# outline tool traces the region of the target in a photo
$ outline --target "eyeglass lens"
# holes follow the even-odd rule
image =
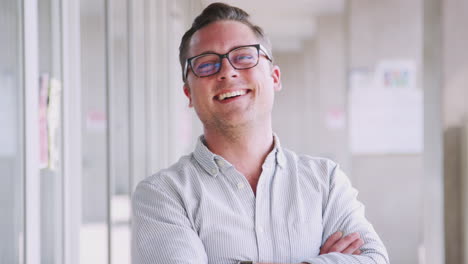
[[[256,65],[258,61],[258,51],[256,47],[243,47],[231,51],[228,55],[228,59],[233,67],[237,69],[245,69],[250,68]],[[220,69],[221,65],[221,57],[216,54],[206,54],[195,58],[191,61],[192,68],[196,75],[203,77],[217,73]]]

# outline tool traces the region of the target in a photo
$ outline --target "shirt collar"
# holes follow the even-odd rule
[[[198,140],[193,154],[195,158],[202,168],[211,176],[216,177],[221,169],[219,164],[223,164],[230,165],[224,158],[211,152],[206,146],[203,134]],[[277,135],[273,133],[274,141],[274,147],[272,151],[268,155],[266,159],[264,164],[270,163],[272,158],[283,169],[285,165],[285,159],[283,151],[281,147],[279,139]]]
[[[286,162],[284,152],[281,146],[279,138],[276,134],[273,134],[274,138],[274,147],[273,151],[275,152],[276,156],[276,161],[278,165],[282,168],[284,168]]]
[[[213,153],[206,147],[205,142],[203,134],[202,136],[200,136],[197,142],[194,152],[194,157],[203,169],[210,175],[216,177],[219,171],[219,169],[215,160],[219,156]]]

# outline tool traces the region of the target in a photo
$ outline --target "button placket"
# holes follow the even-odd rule
[[[271,259],[274,254],[272,250],[271,237],[271,224],[270,219],[271,215],[270,208],[270,190],[269,190],[271,181],[273,178],[276,171],[276,166],[268,163],[263,166],[263,170],[258,183],[257,189],[255,214],[255,224],[257,237],[257,241],[260,259]]]
[[[263,225],[262,227],[261,225],[257,228],[258,230],[258,232],[262,234],[264,231]]]
[[[263,166],[263,170],[258,183],[257,186],[255,204],[256,204],[255,209],[256,213],[255,222],[257,237],[258,248],[259,254],[259,258],[262,259],[266,257],[266,251],[267,253],[265,239],[265,228],[263,225],[264,222],[263,217],[265,217],[264,211],[265,203],[263,195],[264,191],[264,186],[265,176],[268,175],[268,170],[267,166]]]

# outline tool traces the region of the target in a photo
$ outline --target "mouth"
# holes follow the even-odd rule
[[[225,102],[229,101],[232,99],[234,99],[242,96],[250,92],[251,91],[247,89],[245,90],[239,90],[222,93],[215,96],[214,99]]]

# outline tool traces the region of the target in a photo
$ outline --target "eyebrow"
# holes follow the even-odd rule
[[[218,53],[214,51],[209,50],[199,54],[191,56],[188,57],[194,57],[207,54],[216,54],[221,55],[221,53]],[[239,45],[232,47],[234,48],[229,49],[227,53],[229,52],[240,47],[253,45],[257,45],[255,44],[245,44],[243,45]],[[225,54],[226,54],[226,53],[222,53]]]

